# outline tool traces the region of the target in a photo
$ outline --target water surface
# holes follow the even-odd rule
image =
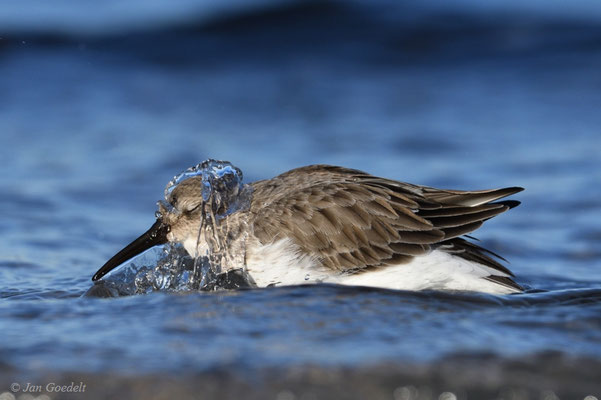
[[[382,387],[389,399],[403,385],[431,385],[430,398],[436,398],[452,383],[458,397],[500,396],[507,387],[523,388],[530,398],[540,398],[548,389],[562,398],[601,397],[601,368],[593,368],[601,359],[601,134],[601,43],[598,5],[582,2],[565,14],[541,5],[480,8],[468,1],[454,2],[444,10],[434,6],[390,7],[388,2],[365,4],[270,2],[270,8],[198,7],[181,1],[188,18],[158,11],[167,6],[158,1],[148,14],[122,13],[122,18],[106,24],[79,9],[44,23],[40,13],[5,24],[0,38],[0,122],[3,195],[0,199],[0,306],[2,391],[29,374],[85,377],[92,384],[111,376],[130,388],[156,376],[179,376],[183,385],[194,385],[185,373],[210,386],[209,375],[227,371],[227,383],[263,374],[265,385],[240,384],[236,390],[272,398],[285,389],[300,397],[302,387],[319,387],[312,378],[279,377],[290,387],[277,386],[269,376],[310,367],[331,378],[323,385],[333,391],[337,380],[357,379],[376,393]],[[524,204],[491,221],[475,234],[484,246],[506,257],[519,282],[533,289],[522,295],[501,297],[473,294],[408,293],[329,286],[275,288],[208,293],[154,293],[116,298],[82,297],[92,285],[91,276],[110,256],[149,227],[166,183],[177,173],[208,158],[230,160],[244,171],[245,181],[270,177],[291,168],[312,163],[338,164],[405,181],[460,190],[522,185],[527,190],[514,197]],[[458,372],[457,378],[438,376],[442,364]],[[521,380],[510,372],[516,370],[534,378]],[[3,10],[0,21],[8,21],[9,11]]]

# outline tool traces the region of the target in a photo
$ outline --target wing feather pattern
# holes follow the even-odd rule
[[[511,278],[511,273],[492,257],[496,256],[481,247],[458,237],[476,230],[485,221],[518,205],[517,201],[495,201],[524,190],[518,187],[476,191],[445,190],[414,185],[373,176],[361,171],[325,165],[315,165],[295,169],[269,180],[253,182],[253,199],[250,212],[254,214],[254,234],[264,245],[288,237],[305,252],[316,255],[323,265],[333,270],[349,272],[382,267],[409,261],[414,257],[424,255],[436,248],[456,254],[466,259],[478,262],[499,272],[502,276],[490,278],[494,282],[514,288],[520,288]]]

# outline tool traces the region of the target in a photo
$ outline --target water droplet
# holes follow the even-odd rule
[[[184,182],[190,179],[194,179],[199,180],[198,185],[199,191],[197,195],[205,202],[212,201],[213,211],[217,218],[222,218],[235,212],[240,210],[247,209],[250,205],[251,188],[247,185],[243,185],[243,175],[241,170],[230,163],[226,161],[219,161],[210,159],[193,167],[189,168],[180,174],[174,177],[167,185],[165,189],[165,200],[168,202],[173,200],[175,196],[174,191]],[[193,206],[196,207],[198,204],[194,202]]]
[[[440,400],[457,400],[457,398],[455,394],[451,392],[444,392],[440,394],[438,398]]]
[[[414,388],[416,387],[409,385],[411,386],[405,386],[396,388],[393,392],[393,396],[394,400],[416,400],[418,397],[418,393],[417,388]]]
[[[4,392],[0,394],[0,400],[15,400],[15,396],[12,393],[8,392]]]
[[[558,396],[551,390],[545,390],[541,393],[540,398],[543,400],[559,400]]]

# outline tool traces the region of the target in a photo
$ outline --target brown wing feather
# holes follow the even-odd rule
[[[470,192],[445,190],[418,186],[373,176],[361,171],[324,165],[316,165],[296,169],[266,181],[255,182],[251,213],[255,214],[254,235],[265,244],[287,237],[294,241],[303,251],[317,256],[325,267],[341,271],[351,271],[396,264],[427,253],[435,246],[444,249],[460,250],[461,256],[469,255],[474,260],[505,273],[507,269],[486,255],[486,250],[457,237],[471,232],[481,226],[483,222],[519,204],[511,201],[490,203],[499,199],[522,190],[518,187]]]

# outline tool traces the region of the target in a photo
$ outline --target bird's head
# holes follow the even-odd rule
[[[147,231],[124,248],[105,263],[94,275],[92,280],[96,281],[123,263],[151,248],[169,242],[182,243],[190,255],[195,258],[198,254],[198,249],[202,247],[201,228],[209,218],[219,220],[234,212],[247,206],[248,198],[240,195],[245,187],[242,183],[242,172],[230,163],[223,161],[208,160],[188,169],[169,182],[165,189],[165,200],[158,201],[158,210],[155,215],[157,220]]]

